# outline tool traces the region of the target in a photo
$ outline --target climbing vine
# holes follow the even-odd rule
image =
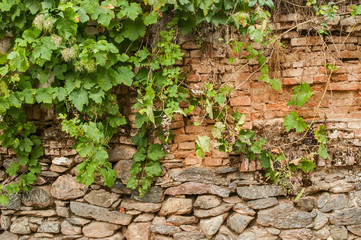
[[[45,108],[54,108],[65,132],[76,140],[74,148],[84,160],[77,168],[78,174],[77,179],[88,186],[93,183],[95,175],[101,174],[107,187],[113,185],[116,174],[108,160],[107,148],[109,141],[123,124],[127,124],[125,117],[120,113],[116,89],[122,85],[132,88],[137,94],[137,101],[132,107],[135,111],[135,125],[139,130],[131,141],[138,146],[127,187],[139,190],[141,195],[145,194],[153,179],[163,171],[158,160],[166,156],[166,148],[173,136],[169,128],[175,114],[188,115],[197,106],[203,107],[207,113],[206,117],[216,121],[212,131],[213,139],[207,136],[199,136],[196,145],[197,156],[204,157],[212,145],[226,152],[237,151],[252,160],[259,159],[269,178],[278,183],[289,176],[288,172],[298,169],[310,171],[314,166],[311,156],[316,154],[324,158],[329,158],[326,147],[327,135],[323,126],[314,131],[294,110],[284,118],[285,130],[305,133],[304,138],[314,138],[319,146],[317,152],[313,152],[296,162],[289,162],[281,152],[276,156],[264,148],[266,140],[257,137],[255,132],[242,129],[246,115],[233,111],[229,105],[229,97],[235,89],[226,83],[216,89],[212,83],[206,83],[202,91],[198,92],[188,88],[183,82],[185,74],[175,63],[184,56],[177,42],[177,36],[197,30],[204,23],[211,24],[217,27],[230,26],[239,34],[249,37],[250,42],[243,42],[233,39],[220,39],[231,46],[235,53],[248,52],[247,59],[258,63],[260,74],[259,80],[270,84],[274,90],[281,90],[281,81],[269,76],[268,61],[263,51],[254,49],[251,42],[260,43],[265,47],[271,46],[277,42],[277,38],[273,36],[270,18],[273,7],[273,0],[149,0],[145,1],[109,0],[2,0],[0,4],[0,39],[9,38],[12,46],[0,55],[0,113],[1,145],[12,150],[19,158],[5,170],[12,178],[12,182],[1,187],[0,203],[4,205],[9,201],[7,195],[29,189],[42,169],[38,160],[44,153],[38,134],[36,124],[28,120],[23,108],[30,105],[40,105]],[[310,84],[303,83],[294,89],[289,105],[299,109],[313,94]],[[320,6],[314,1],[308,1],[322,17],[335,15],[338,9],[331,5]],[[158,131],[159,143],[155,143],[151,133]],[[361,7],[354,7],[354,15],[361,14]],[[327,25],[323,25],[320,35],[327,33]],[[181,107],[180,102],[188,102],[188,108]],[[275,162],[279,162],[279,167],[275,167]],[[231,63],[236,58],[229,58]]]

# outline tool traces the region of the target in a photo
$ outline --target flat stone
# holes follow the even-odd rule
[[[235,204],[231,204],[223,203],[222,204],[214,208],[206,210],[200,209],[194,209],[194,215],[197,217],[202,218],[206,218],[220,215],[224,213],[229,211],[234,205]]]
[[[193,208],[193,201],[192,199],[176,198],[169,198],[164,202],[162,207],[159,213],[159,215],[164,216],[166,216],[174,214],[178,215],[187,214],[191,212]]]
[[[151,238],[151,240],[173,240],[173,237],[162,235],[154,233],[152,233]]]
[[[104,190],[105,189],[102,189],[98,190],[92,190],[91,192],[84,196],[84,200],[93,205],[94,205],[107,208],[111,206],[113,203],[119,199],[119,195],[114,193],[110,193]]]
[[[327,192],[325,192],[321,194],[318,200],[317,205],[318,208],[323,208],[327,202],[328,202],[330,198],[330,194]]]
[[[7,209],[12,210],[19,210],[21,206],[21,194],[13,194],[7,197],[9,197],[9,202],[7,206],[3,206]],[[0,206],[2,206],[1,203]]]
[[[232,240],[237,239],[237,235],[231,231],[225,226],[221,226],[215,238],[215,240]]]
[[[68,221],[63,221],[61,224],[61,233],[64,235],[78,235],[82,233],[82,229],[81,227],[70,224]]]
[[[280,234],[281,239],[284,240],[307,240],[311,239],[313,235],[311,230],[307,229],[294,229],[290,230],[283,230]]]
[[[8,230],[10,228],[11,224],[10,216],[2,215],[1,216],[1,220],[0,218],[1,224],[2,231],[3,230]]]
[[[242,198],[247,200],[251,200],[265,198],[276,196],[284,196],[286,195],[286,191],[282,187],[273,185],[263,185],[261,186],[256,186],[238,187],[237,190],[238,195]]]
[[[351,191],[355,189],[355,185],[351,183],[347,183],[342,180],[341,180],[330,184],[330,188],[329,191],[335,193],[346,193]]]
[[[59,222],[43,222],[39,227],[37,231],[41,233],[59,233],[60,231],[60,226]]]
[[[27,215],[39,217],[49,217],[56,216],[57,214],[55,210],[28,210],[24,211],[21,211],[14,214],[15,215]]]
[[[316,208],[317,204],[316,198],[312,197],[309,197],[307,196],[302,198],[297,201],[297,207],[303,210],[310,211],[311,211]]]
[[[155,215],[153,214],[155,213],[143,213],[141,214],[134,219],[133,222],[147,222],[152,221]]]
[[[359,225],[351,225],[347,226],[348,231],[349,231],[355,235],[360,236],[361,236],[361,224],[357,224]]]
[[[206,236],[206,237],[210,238],[217,233],[222,224],[227,217],[228,215],[228,213],[224,213],[224,214],[214,217],[201,219],[199,224],[200,228],[202,231]]]
[[[331,196],[329,201],[319,210],[322,212],[329,212],[333,210],[337,210],[342,209],[346,206],[347,200],[345,195],[343,194],[336,194],[338,195],[333,195]]]
[[[51,205],[52,203],[52,199],[51,197],[44,189],[40,188],[36,187],[38,188],[34,188],[29,191],[25,191],[22,196],[22,202],[25,206],[41,208],[44,208]]]
[[[337,210],[329,215],[329,220],[331,224],[336,225],[356,225],[361,224],[361,209],[359,208],[351,208],[349,209]]]
[[[58,165],[60,166],[64,166],[68,168],[72,166],[75,163],[73,159],[68,158],[64,157],[56,157],[52,160],[52,164]]]
[[[72,224],[74,225],[83,226],[91,222],[91,220],[83,218],[77,217],[70,217],[72,218],[67,218],[67,221]]]
[[[118,179],[120,179],[122,183],[126,185],[131,175],[130,170],[132,165],[134,161],[132,160],[121,160],[115,164],[114,169],[116,171],[116,175]]]
[[[207,240],[207,239],[203,233],[197,231],[194,231],[190,232],[185,232],[177,233],[173,235],[174,239],[175,240]]]
[[[198,222],[198,218],[194,216],[186,216],[172,215],[165,221],[168,223],[178,226],[186,224],[196,224]]]
[[[200,197],[199,195],[194,203],[194,207],[200,208],[203,209],[208,209],[216,207],[222,203],[222,201],[220,197],[219,196],[211,195],[201,195]]]
[[[242,200],[237,196],[233,196],[231,197],[226,197],[221,199],[224,201],[224,202],[234,204],[242,202]]]
[[[0,235],[0,240],[18,240],[19,238],[18,236],[10,232],[6,231],[1,234]]]
[[[328,224],[328,215],[327,215],[323,213],[318,211],[317,215],[314,220],[314,224],[313,229],[318,230],[322,228],[326,225],[327,222]]]
[[[122,207],[127,210],[137,210],[143,212],[155,212],[159,211],[162,206],[162,204],[158,203],[147,203],[134,200],[127,198],[128,199],[123,199],[123,201],[121,203],[121,207]]]
[[[236,167],[220,167],[222,168],[217,168],[215,172],[219,174],[223,174],[230,173],[237,171],[239,169]]]
[[[277,198],[273,197],[268,198],[260,199],[256,200],[248,201],[247,204],[250,208],[259,210],[261,209],[265,209],[274,206],[278,204],[278,202]]]
[[[311,195],[321,191],[328,191],[330,187],[330,184],[328,183],[320,182],[322,183],[318,183],[314,185],[307,187],[304,193],[305,197],[307,195]]]
[[[112,186],[111,191],[115,193],[122,194],[130,195],[132,192],[132,190],[127,188],[126,185],[124,185],[121,181],[117,179],[114,183],[113,188]]]
[[[70,216],[70,212],[68,207],[66,207],[56,206],[56,209],[57,215],[62,217],[67,218]]]
[[[332,228],[330,230],[330,234],[333,240],[346,240],[348,235],[348,234],[347,230],[345,226],[329,226]]]
[[[258,212],[257,223],[263,226],[272,226],[276,228],[282,229],[303,228],[307,226],[312,223],[313,219],[312,215],[307,212],[300,212],[295,209],[292,203],[288,202],[281,202],[278,206],[265,210],[261,210]]]
[[[51,165],[49,170],[53,172],[62,173],[64,173],[68,171],[69,169],[68,167],[60,166],[53,164]]]
[[[83,231],[84,236],[92,238],[102,238],[112,236],[115,232],[115,231],[121,227],[121,226],[114,224],[103,222],[92,222],[82,228],[82,233]]]
[[[70,201],[70,210],[75,214],[79,216],[88,218],[92,218],[98,221],[102,221],[116,224],[125,225],[129,225],[132,219],[132,216],[127,215],[123,213],[121,213],[117,211],[110,211],[109,209],[91,205],[84,203],[76,202],[72,201],[71,203]]]
[[[10,232],[16,234],[22,234],[20,235],[30,234],[31,232],[31,230],[29,226],[29,218],[27,217],[19,217],[11,224],[10,228]]]
[[[319,230],[315,231],[313,231],[313,235],[316,237],[323,239],[327,239],[330,235],[329,227],[327,227],[329,226],[325,227]]]
[[[177,186],[166,189],[165,194],[172,195],[172,196],[181,195],[195,195],[208,194],[212,194],[217,195],[221,197],[228,197],[230,193],[230,190],[214,185],[200,183],[192,182],[187,182]]]
[[[188,168],[186,169],[173,169],[169,171],[170,176],[176,181],[181,182],[194,182],[207,184],[211,184],[228,186],[230,182],[229,180],[215,173],[215,171],[202,168]]]
[[[39,239],[43,240],[47,239],[45,240],[50,239],[54,239],[54,234],[48,233],[35,233],[34,235],[34,239],[39,240]]]
[[[172,235],[176,233],[178,233],[182,231],[179,227],[166,225],[160,224],[152,224],[150,228],[151,232],[166,235]]]
[[[86,187],[85,185],[77,182],[75,177],[73,177],[69,175],[63,175],[59,177],[58,177],[56,181],[52,184],[51,191],[52,196],[58,199],[64,200],[75,199],[81,197],[85,195]]]
[[[234,205],[233,210],[238,213],[245,215],[251,215],[251,216],[255,215],[256,212],[250,208],[248,207],[246,203],[240,202],[242,203],[238,203]]]
[[[108,161],[111,162],[116,162],[122,160],[131,160],[136,152],[137,151],[136,147],[129,145],[122,144],[117,146],[108,152]]]
[[[155,203],[161,203],[164,199],[164,189],[158,186],[153,186],[148,189],[146,194],[142,197],[140,197],[139,192],[140,191],[134,190],[132,192],[131,198],[137,200],[137,201]]]
[[[132,223],[128,226],[126,234],[127,238],[127,240],[149,240],[151,235],[150,226],[151,228],[151,223],[149,222],[145,223]]]
[[[238,233],[239,234],[243,232],[247,226],[254,218],[254,217],[247,216],[240,214],[236,213],[233,213],[228,217],[227,222],[227,226],[232,230]]]

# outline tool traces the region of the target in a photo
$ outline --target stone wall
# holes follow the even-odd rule
[[[176,135],[166,158],[162,160],[163,174],[156,181],[146,196],[142,198],[135,192],[125,188],[135,148],[129,139],[135,134],[134,113],[130,108],[134,96],[126,87],[119,90],[119,100],[130,123],[112,140],[109,158],[117,172],[117,180],[112,189],[105,187],[100,177],[88,188],[76,182],[76,167],[82,160],[72,148],[74,141],[62,131],[53,113],[38,106],[24,109],[31,120],[40,126],[45,154],[41,159],[42,171],[33,190],[11,196],[11,203],[1,211],[1,228],[0,239],[126,239],[130,240],[163,239],[189,240],[196,239],[264,239],[361,239],[361,150],[361,89],[360,74],[361,40],[360,25],[356,26],[350,36],[346,37],[356,20],[348,16],[330,23],[336,32],[341,30],[347,34],[327,37],[323,40],[319,37],[306,35],[309,26],[301,26],[286,33],[297,21],[298,15],[291,14],[280,17],[275,23],[280,33],[285,33],[281,41],[286,48],[278,50],[278,57],[273,61],[281,67],[275,69],[274,74],[281,77],[283,84],[281,92],[273,91],[268,85],[257,81],[257,73],[251,74],[258,67],[254,64],[246,65],[244,57],[230,65],[227,58],[236,56],[231,49],[218,42],[218,38],[227,35],[220,31],[208,34],[209,38],[204,38],[203,46],[199,48],[193,36],[182,37],[182,47],[185,54],[183,61],[178,63],[188,72],[185,84],[195,91],[201,90],[204,82],[213,81],[220,84],[226,82],[238,88],[230,100],[232,107],[247,115],[245,127],[255,129],[275,147],[298,138],[295,133],[287,133],[282,127],[282,119],[291,109],[287,104],[294,86],[303,81],[310,83],[315,93],[312,99],[298,113],[309,121],[316,115],[316,125],[324,121],[331,140],[328,146],[332,160],[316,159],[318,168],[310,174],[297,173],[294,179],[297,190],[305,187],[305,192],[300,200],[295,203],[293,195],[289,196],[285,189],[266,181],[258,162],[249,160],[239,155],[228,155],[215,149],[203,159],[195,157],[194,142],[198,135],[210,134],[213,121],[206,120],[199,127],[192,124],[202,116],[202,109],[195,109],[194,113],[186,117],[176,116],[171,128]],[[8,180],[5,170],[12,161],[17,161],[16,155],[8,150],[0,147],[1,158],[0,179],[4,185],[20,176]],[[325,62],[334,64],[340,68],[327,84]],[[291,160],[304,150],[300,144],[290,145],[286,152]],[[317,113],[316,109],[325,90],[325,96]],[[0,51],[9,45],[2,40]]]

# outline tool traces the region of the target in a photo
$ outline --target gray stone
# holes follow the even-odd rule
[[[183,182],[193,182],[209,184],[222,185],[228,186],[230,182],[229,180],[217,174],[212,170],[210,170],[202,168],[189,168],[185,169],[173,169],[169,171],[170,176],[176,181]]]
[[[346,227],[342,226],[331,226],[330,233],[331,236],[333,240],[346,240],[348,235],[348,233]]]
[[[121,160],[115,164],[114,169],[116,172],[117,178],[119,178],[120,179],[122,183],[126,185],[131,175],[130,170],[133,163],[133,160]]]
[[[155,203],[159,203],[163,201],[164,197],[164,189],[158,186],[153,186],[148,189],[146,194],[142,197],[140,197],[139,192],[138,190],[133,190],[132,193],[131,198],[137,200],[137,201]]]
[[[133,223],[128,226],[126,234],[127,238],[127,240],[149,240],[151,235],[150,226],[151,228],[151,223],[149,222],[147,223]]]
[[[325,192],[321,194],[318,200],[317,205],[318,208],[323,208],[327,202],[328,202],[330,198],[330,194],[327,192]]]
[[[152,233],[151,238],[151,240],[173,240],[173,237],[162,235],[154,233]]]
[[[63,157],[55,157],[52,161],[53,164],[61,166],[64,166],[68,168],[72,166],[74,164],[74,160],[69,158]]]
[[[227,222],[227,226],[232,230],[238,233],[239,234],[243,232],[247,226],[254,218],[254,217],[247,216],[240,214],[236,213],[233,213],[228,217]]]
[[[328,221],[328,217],[327,215],[323,213],[318,211],[317,215],[314,220],[314,224],[313,228],[316,230],[318,230],[324,227]]]
[[[229,211],[234,205],[235,204],[231,204],[223,203],[221,205],[211,209],[206,210],[200,209],[194,209],[194,215],[197,217],[202,218],[206,218],[220,215],[224,213]]]
[[[155,213],[143,213],[141,214],[134,219],[133,222],[147,222],[152,221],[155,215],[153,214]]]
[[[242,200],[237,196],[231,196],[233,197],[228,197],[222,198],[223,201],[227,203],[231,203],[234,204],[242,202]]]
[[[27,217],[19,217],[11,224],[10,228],[10,232],[16,234],[22,234],[22,235],[26,234],[30,234],[31,232],[31,230],[29,226],[29,218]]]
[[[6,209],[13,210],[19,210],[21,206],[21,194],[13,194],[7,197],[9,197],[9,202],[7,206],[5,206]],[[0,205],[1,207],[1,203]]]
[[[130,195],[132,192],[132,190],[127,188],[126,185],[123,184],[120,180],[116,180],[114,183],[113,188],[112,186],[111,191],[119,194],[123,194]]]
[[[222,201],[220,198],[220,197],[213,195],[201,195],[200,197],[199,195],[194,203],[194,207],[200,208],[203,209],[208,209],[216,207],[222,203]]]
[[[51,205],[52,204],[52,200],[51,197],[44,189],[40,188],[33,188],[33,189],[29,191],[25,191],[22,196],[22,201],[25,206],[29,206],[33,207],[44,208]]]
[[[151,232],[166,235],[172,235],[176,233],[178,233],[182,231],[179,227],[166,225],[160,224],[152,224],[150,228]]]
[[[316,203],[316,198],[307,196],[302,198],[297,201],[297,207],[298,207],[303,210],[310,211],[311,211],[316,208],[317,202]]]
[[[70,204],[70,208],[73,213],[79,216],[88,218],[92,218],[98,221],[110,222],[111,223],[123,225],[129,225],[132,219],[132,217],[123,213],[121,213],[117,211],[110,211],[109,209],[95,206],[83,203],[77,202],[72,201]]]
[[[317,193],[321,191],[328,191],[330,187],[330,184],[322,182],[318,183],[314,185],[307,187],[304,193],[305,197],[307,195],[311,195]]]
[[[355,235],[360,236],[361,236],[361,224],[357,224],[359,225],[351,225],[347,226],[348,231],[349,231]]]
[[[173,235],[174,239],[175,240],[207,240],[207,239],[203,233],[197,231],[194,231],[190,232],[185,232],[177,233]]]
[[[115,232],[116,230],[120,228],[120,226],[119,225],[103,222],[91,222],[91,223],[87,225],[82,228],[82,233],[83,231],[84,236],[92,238],[102,238],[112,236]]]
[[[57,215],[62,217],[67,218],[70,216],[70,212],[68,207],[66,207],[56,206],[56,209]]]
[[[215,185],[207,184],[192,182],[187,182],[175,187],[171,187],[167,189],[166,188],[165,194],[172,195],[172,196],[181,195],[195,195],[208,194],[212,194],[217,195],[221,197],[228,197],[230,193],[230,190],[225,188],[220,187]]]
[[[187,214],[191,212],[193,208],[193,200],[191,199],[173,198],[169,198],[164,202],[162,207],[159,213],[159,215],[164,216],[166,216],[174,214],[178,215]]]
[[[284,196],[286,195],[286,191],[282,187],[274,185],[264,185],[260,186],[255,186],[239,187],[237,188],[237,192],[240,197],[245,199],[247,200],[251,200],[265,198],[276,196]]]
[[[281,239],[284,240],[307,240],[311,239],[313,235],[311,230],[307,229],[294,229],[290,230],[283,230],[280,234]]]
[[[65,235],[78,235],[82,233],[82,229],[81,227],[70,224],[68,221],[63,221],[61,224],[61,233]]]
[[[19,238],[18,236],[10,232],[6,231],[1,234],[0,235],[0,240],[18,240]]]
[[[330,184],[330,190],[328,191],[335,193],[346,193],[351,191],[355,189],[355,185],[351,183],[343,182],[345,181],[341,180]]]
[[[223,226],[225,225],[221,226],[219,230],[217,236],[216,234],[215,240],[233,240],[237,239],[237,235],[231,231],[225,226]]]
[[[104,190],[105,189],[102,189],[98,190],[92,190],[91,192],[84,196],[84,200],[93,205],[94,205],[107,208],[111,206],[113,203],[119,199],[119,195],[114,193],[110,193]]]
[[[299,228],[303,228],[307,226],[312,223],[313,219],[312,215],[307,212],[300,212],[295,209],[292,203],[288,202],[281,202],[278,206],[265,210],[261,210],[258,212],[257,223],[263,226],[272,226],[276,228],[285,229]]]
[[[259,210],[260,209],[265,209],[274,206],[278,204],[278,202],[277,198],[273,197],[268,198],[261,199],[249,201],[248,200],[247,204],[250,208]]]
[[[1,228],[4,230],[8,230],[10,227],[11,223],[10,216],[2,215],[1,218]]]
[[[174,216],[170,216],[166,221],[171,224],[174,225],[178,226],[186,224],[196,224],[198,222],[198,218],[194,216],[184,216],[172,215]]]
[[[38,217],[49,217],[56,216],[57,214],[55,210],[24,210],[26,211],[21,211],[14,214],[15,215],[28,215]]]
[[[235,167],[220,167],[222,168],[217,168],[215,172],[221,174],[231,173],[236,171],[239,169]]]
[[[59,233],[60,231],[60,226],[59,222],[43,222],[39,227],[37,231],[41,233]]]
[[[85,195],[86,188],[85,185],[77,182],[75,177],[73,177],[69,175],[63,175],[59,177],[58,177],[56,181],[52,184],[51,191],[52,196],[58,199],[64,200],[75,199],[81,197]]]
[[[77,217],[70,217],[72,218],[67,218],[67,221],[72,224],[74,225],[83,226],[91,222],[91,220],[83,218]]]
[[[329,215],[329,220],[331,224],[336,225],[356,225],[361,224],[361,209],[359,208],[349,208],[351,209],[337,210],[333,213]]]
[[[255,215],[256,212],[250,208],[248,207],[246,203],[240,202],[242,203],[238,203],[234,205],[233,210],[238,213],[245,215],[251,215],[251,216]]]
[[[134,146],[122,144],[115,147],[115,148],[108,152],[108,158],[109,162],[116,162],[122,160],[131,160],[136,152],[137,150]]]
[[[327,239],[330,235],[329,227],[327,227],[329,226],[325,227],[319,230],[315,231],[313,231],[313,235],[316,237],[323,239]]]
[[[147,203],[141,202],[126,198],[128,199],[123,199],[123,201],[121,203],[121,207],[122,207],[127,210],[137,210],[143,212],[157,212],[162,206],[162,204],[158,203]]]
[[[217,233],[222,224],[227,217],[228,215],[228,213],[224,213],[224,214],[214,217],[211,218],[201,219],[199,224],[200,228],[202,231],[206,236],[206,237],[210,238]]]

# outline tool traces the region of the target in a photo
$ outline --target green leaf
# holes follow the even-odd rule
[[[35,102],[35,98],[34,97],[36,93],[36,90],[34,89],[30,89],[28,88],[23,91],[24,101],[27,104],[33,104]]]
[[[36,175],[32,172],[30,172],[28,173],[24,175],[23,175],[21,179],[25,181],[28,184],[33,184],[37,179]]]
[[[306,130],[307,129],[307,125],[303,118],[298,116],[299,115],[295,112],[293,111],[286,115],[284,121],[284,123],[283,124],[287,131],[289,131],[294,128],[296,131],[297,132],[302,132]]]
[[[259,157],[260,163],[262,168],[267,169],[272,167],[273,163],[273,158],[272,154],[271,154],[267,151],[262,151],[262,152]]]
[[[137,112],[136,114],[135,112],[135,118],[136,116],[135,121],[135,123],[134,123],[136,127],[139,127],[137,128],[141,127],[146,120],[146,117],[143,115]]]
[[[12,162],[8,168],[7,167],[6,171],[10,176],[14,176],[19,169],[19,162]]]
[[[125,84],[127,86],[131,86],[133,81],[134,76],[135,76],[133,71],[127,67],[125,66],[120,66],[122,67],[118,67],[119,76],[121,80],[121,83]],[[119,81],[118,83],[120,84]]]
[[[59,35],[65,36],[66,39],[68,39],[72,36],[75,36],[77,33],[77,26],[78,26],[76,22],[77,13],[75,12],[73,8],[66,8],[66,9],[57,15],[59,16],[56,26],[59,32]]]
[[[7,206],[9,203],[9,197],[3,194],[1,195],[0,196],[0,204],[3,206]]]
[[[325,125],[320,125],[319,129],[318,130],[314,130],[314,133],[316,138],[319,143],[323,143],[324,144],[328,142],[327,133],[325,131]]]
[[[302,188],[300,192],[296,197],[294,200],[294,201],[298,201],[301,197],[303,194],[305,190],[305,188]]]
[[[331,160],[331,158],[328,153],[327,150],[327,149],[324,144],[320,144],[318,151],[318,155],[323,158],[326,159],[327,159],[327,158]]]
[[[263,138],[260,138],[260,140],[253,143],[253,144],[250,149],[253,152],[257,154],[261,153],[262,149],[262,147],[266,142],[267,141]]]
[[[109,187],[112,187],[114,184],[116,177],[116,171],[114,169],[108,168],[102,168],[100,172],[104,177],[104,184]]]
[[[145,25],[148,26],[157,22],[158,17],[158,13],[154,11],[149,14],[142,15],[144,16],[144,19],[143,20]]]
[[[22,36],[28,43],[32,43],[38,41],[38,38],[41,33],[41,30],[37,28],[30,28],[26,30],[25,30],[22,35]]]
[[[39,103],[46,103],[51,104],[53,99],[54,88],[50,87],[46,87],[48,88],[41,88],[37,89],[36,96],[36,101]]]
[[[162,145],[158,144],[153,144],[149,146],[147,156],[153,161],[158,161],[160,157],[161,158],[162,158],[166,156],[166,152],[163,149]]]
[[[60,102],[64,101],[67,96],[67,90],[66,92],[65,88],[60,87],[56,87],[55,89],[54,87],[54,92],[53,96],[54,100],[56,97]]]
[[[314,170],[315,165],[313,161],[307,159],[303,159],[301,160],[300,160],[298,165],[297,167],[302,170],[306,173],[311,171]]]
[[[210,144],[211,140],[209,136],[198,136],[198,140],[196,140],[196,143],[197,145],[204,153],[212,151],[210,149]]]
[[[79,7],[78,12],[77,12],[79,17],[79,21],[82,23],[84,23],[88,21],[89,21],[90,18],[89,17],[84,9],[85,8]]]
[[[132,3],[129,5],[126,1],[125,3],[127,4],[123,4],[122,10],[119,12],[122,14],[122,18],[124,16],[128,16],[130,19],[134,21],[141,12],[142,14],[142,9],[138,3]]]
[[[17,47],[19,48],[14,48],[14,52],[13,50],[8,56],[8,59],[10,59],[10,68],[13,72],[14,71],[24,72],[29,69],[30,65],[28,61],[28,59],[26,55],[26,51],[25,48]]]
[[[162,172],[162,168],[159,161],[150,161],[152,162],[148,162],[145,167],[145,170],[147,174],[147,177],[151,177],[160,176]]]
[[[85,105],[88,105],[89,101],[88,96],[88,92],[84,89],[76,89],[69,95],[69,99],[79,111],[82,111]]]
[[[142,148],[139,148],[135,154],[134,153],[133,158],[134,162],[143,162],[146,158],[146,149],[144,147],[140,147]]]
[[[146,30],[146,28],[142,20],[138,18],[134,22],[130,20],[124,20],[123,24],[124,26],[122,33],[122,35],[126,38],[131,39],[129,40],[134,41],[136,40],[140,37],[144,37]]]
[[[220,88],[219,87],[219,92],[222,93],[227,94],[231,94],[233,91],[233,87],[232,87],[228,85],[225,86]]]
[[[217,123],[213,126],[211,131],[214,138],[220,138],[222,133],[225,129],[225,125],[221,122],[215,122]]]
[[[311,87],[308,83],[302,82],[300,86],[296,86],[293,91],[292,99],[289,101],[287,105],[296,105],[300,107],[302,107],[307,100],[314,94]]]
[[[226,99],[224,94],[218,94],[214,96],[215,101],[219,104],[219,106],[223,107],[225,103]]]

